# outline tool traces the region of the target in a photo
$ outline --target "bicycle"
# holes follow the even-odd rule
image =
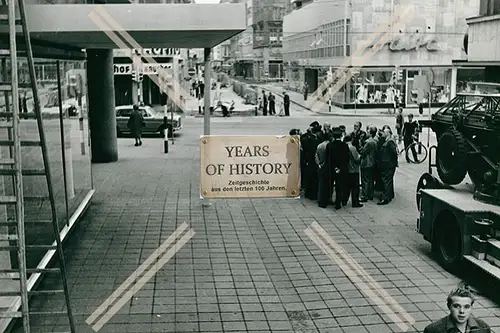
[[[403,140],[399,141],[397,137],[395,142],[398,142],[397,146],[397,150],[398,156],[405,153],[405,158],[411,162],[409,163],[417,164],[421,164],[427,159],[428,155],[428,148],[419,141],[414,138],[414,142],[412,142],[405,150]],[[414,158],[413,149],[415,153],[416,158]]]

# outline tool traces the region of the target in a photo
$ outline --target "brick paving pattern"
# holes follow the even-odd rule
[[[420,174],[426,170],[426,165],[409,165],[403,162],[396,176],[396,197],[393,203],[382,208],[370,202],[360,209],[344,208],[338,211],[318,208],[316,203],[305,199],[295,200],[256,199],[242,200],[212,200],[212,206],[202,207],[199,197],[199,136],[203,130],[202,119],[185,118],[183,131],[167,154],[163,154],[163,140],[146,138],[142,147],[134,148],[132,139],[119,139],[120,162],[93,166],[97,194],[87,214],[66,244],[66,251],[73,308],[80,333],[95,332],[84,322],[138,266],[184,221],[197,233],[99,332],[177,332],[260,332],[383,333],[400,331],[393,321],[365,296],[336,263],[325,255],[303,231],[314,222],[319,223],[344,250],[416,320],[408,332],[422,332],[425,324],[446,315],[446,294],[460,279],[443,270],[430,256],[430,246],[415,232],[417,212],[415,204],[415,186]],[[286,134],[291,127],[305,128],[312,120],[307,118],[245,118],[245,122],[234,119],[219,119],[213,122],[211,134]],[[500,309],[495,302],[481,296],[475,306],[475,313],[500,332]],[[56,309],[64,305],[60,299],[49,297],[36,303],[43,309]],[[39,331],[62,330],[62,322],[46,320],[33,321],[33,325],[50,325]],[[325,118],[320,121],[340,122],[351,128],[356,119]],[[375,118],[365,121],[381,126],[388,121],[384,118]]]

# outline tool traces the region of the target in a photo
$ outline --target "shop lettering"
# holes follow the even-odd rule
[[[132,69],[132,65],[130,64],[115,64],[114,67],[114,75],[126,75],[130,74]]]
[[[155,57],[163,57],[176,55],[180,55],[180,49],[176,48],[146,48],[144,49],[133,49],[133,52],[138,55],[148,56]]]
[[[403,51],[417,51],[420,47],[424,47],[431,52],[440,50],[439,48],[437,40],[431,37],[426,38],[417,34],[412,34],[394,38],[393,40],[386,43],[383,45],[388,45],[389,49],[394,52]],[[368,48],[372,48],[376,45],[381,45],[375,42],[369,45]]]
[[[158,63],[154,64],[143,64],[143,73],[146,74],[158,74],[159,70],[162,69],[167,69],[172,68],[172,64],[171,63],[163,64]]]

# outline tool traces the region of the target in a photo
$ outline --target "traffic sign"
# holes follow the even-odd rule
[[[196,72],[195,68],[190,68],[188,71],[188,75],[193,76],[197,73]]]

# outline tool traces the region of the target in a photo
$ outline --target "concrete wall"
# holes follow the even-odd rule
[[[500,61],[500,14],[491,16],[472,18],[468,20],[469,25],[468,54],[468,61]]]
[[[283,20],[283,31],[285,38],[301,32],[307,32],[329,22],[336,21],[344,18],[344,1],[319,0],[309,4],[298,10],[296,10],[285,16]]]
[[[373,33],[379,31],[379,37],[390,31],[392,14],[397,6],[404,4],[414,7],[414,15],[403,22],[401,32],[393,30],[391,40],[400,38],[407,39],[410,43],[419,37],[433,39],[437,41],[438,50],[429,51],[424,44],[416,50],[391,51],[387,44],[382,50],[366,59],[366,49],[361,50],[362,57],[353,57],[351,64],[361,66],[392,66],[451,65],[452,60],[467,59],[463,47],[463,39],[467,29],[466,18],[477,15],[479,8],[479,2],[471,0],[460,1],[422,0],[353,0],[347,11],[350,22],[350,34],[347,39],[350,46],[350,54],[355,53],[361,45],[374,41],[372,37]],[[324,0],[314,2],[292,12],[284,18],[284,61],[302,61],[301,66],[335,66],[345,62],[338,57],[324,56],[313,54],[314,47],[309,45],[319,38],[315,30],[322,25],[344,19],[344,3]],[[294,54],[298,49],[304,51],[305,56],[298,57]],[[300,45],[297,45],[297,39],[302,31]]]

